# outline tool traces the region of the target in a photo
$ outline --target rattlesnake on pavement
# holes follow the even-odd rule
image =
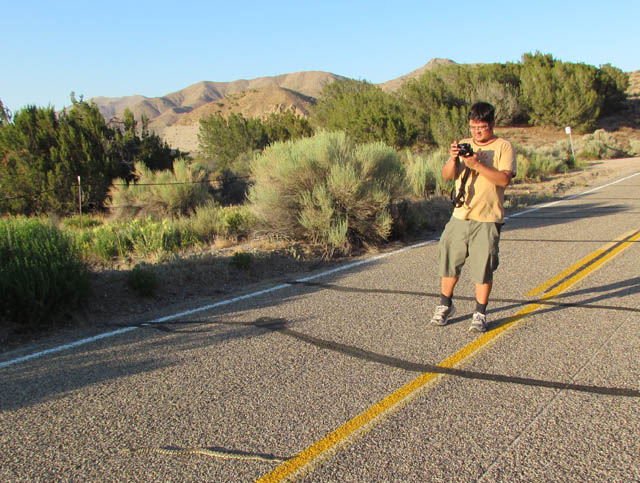
[[[212,457],[227,459],[254,460],[281,463],[287,460],[273,456],[267,456],[248,454],[239,454],[231,453],[205,448],[170,448],[152,447],[150,448],[124,449],[120,453],[134,454],[132,453],[157,453],[169,455],[188,455],[197,454]]]

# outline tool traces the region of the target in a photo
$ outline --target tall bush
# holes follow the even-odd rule
[[[357,146],[342,132],[321,132],[312,137],[293,142],[277,143],[266,149],[263,154],[254,160],[252,167],[255,183],[251,188],[248,196],[256,216],[275,233],[309,241],[324,248],[329,257],[337,250],[346,253],[358,246],[380,243],[390,235],[392,222],[389,210],[390,203],[405,192],[405,171],[399,156],[393,149],[381,143],[373,143]]]
[[[241,114],[232,113],[226,118],[219,113],[215,113],[208,118],[200,121],[200,126],[198,134],[198,141],[201,152],[207,157],[216,161],[218,172],[229,168],[236,158],[241,154],[255,150],[261,150],[267,145],[269,141],[266,129],[262,122],[258,119],[247,119]]]
[[[453,107],[449,108],[443,105],[432,111],[429,124],[432,138],[436,145],[443,148],[449,146],[454,140],[459,140],[468,135],[469,131],[468,122],[468,110],[464,107]]]
[[[600,75],[597,68],[584,64],[566,63],[555,59],[549,54],[524,54],[521,72],[522,91],[523,97],[528,106],[530,121],[534,125],[553,126],[571,126],[582,132],[593,129],[604,105],[604,96],[600,88]]]
[[[629,74],[624,72],[620,69],[609,64],[600,65],[599,71],[600,77],[599,79],[600,91],[604,97],[603,114],[610,114],[622,108],[627,96],[626,92],[630,83]]]
[[[526,110],[521,100],[521,95],[519,87],[513,84],[507,84],[493,80],[488,80],[474,84],[471,94],[468,100],[470,105],[477,101],[483,101],[492,104],[495,108],[495,121],[497,126],[508,126],[522,123],[527,117]]]
[[[467,107],[478,101],[484,101],[492,103],[496,109],[496,120],[499,125],[519,122],[526,116],[520,98],[519,83],[519,67],[513,64],[460,65],[455,64],[438,66],[431,70],[427,70],[418,77],[403,84],[399,91],[399,97],[403,102],[407,118],[418,128],[419,140],[440,146],[448,146],[453,139],[460,135],[455,131],[466,122]]]
[[[379,87],[365,81],[345,80],[345,81],[326,84],[316,105],[312,110],[312,122],[320,129],[331,131],[344,131],[355,143],[362,143],[380,141],[396,148],[412,145],[417,134],[416,128],[409,120],[402,105],[393,94],[384,91]]]
[[[0,320],[9,321],[27,326],[35,326],[47,323],[51,316],[83,302],[88,292],[88,272],[78,249],[72,239],[50,224],[36,219],[14,218],[0,219],[0,310]]]
[[[97,106],[73,98],[72,109],[58,113],[52,107],[42,108],[28,106],[17,112],[11,121],[0,124],[0,191],[3,195],[0,199],[0,213],[23,214],[27,215],[54,212],[60,214],[76,212],[80,201],[84,210],[101,210],[112,179],[120,177],[129,179],[135,162],[144,163],[152,169],[169,166],[178,153],[173,151],[155,135],[149,133],[144,121],[141,139],[136,133],[136,124],[131,114],[126,115],[123,125],[118,124],[114,127],[106,123]],[[82,197],[78,192],[78,175],[81,179]]]

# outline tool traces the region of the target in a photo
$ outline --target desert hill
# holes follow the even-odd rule
[[[122,113],[126,108],[148,99],[141,95],[135,95],[133,96],[119,97],[115,98],[101,97],[94,97],[88,100],[94,102],[98,107],[103,116],[108,120],[112,117]]]
[[[212,114],[219,113],[226,117],[230,112],[241,114],[246,118],[263,118],[272,113],[280,113],[288,111],[302,117],[308,117],[310,108],[315,101],[314,97],[306,96],[295,91],[277,87],[268,87],[260,89],[253,89],[233,94],[213,102],[206,103],[186,114],[180,116],[174,124],[181,125],[198,125],[200,120],[208,118]]]
[[[267,87],[260,89],[256,89],[235,93],[211,102],[206,103],[182,115],[176,113],[172,110],[167,111],[151,121],[149,127],[172,147],[193,153],[198,150],[197,136],[199,129],[199,121],[207,118],[212,114],[219,113],[225,117],[230,113],[241,114],[246,118],[262,118],[271,113],[290,112],[302,117],[308,117],[310,108],[315,101],[313,97],[306,96],[297,92],[279,87]]]
[[[149,98],[140,95],[117,98],[111,98],[97,97],[89,100],[97,104],[101,112],[107,119],[113,116],[121,116],[126,108],[130,108],[137,120],[144,114],[152,121],[162,115],[171,112],[177,116],[167,115],[165,119],[169,122],[175,122],[178,116],[189,112],[203,105],[243,91],[270,88],[281,88],[296,92],[304,96],[315,98],[319,96],[324,84],[337,80],[343,80],[345,77],[326,72],[316,71],[307,71],[268,77],[262,77],[249,80],[242,79],[230,82],[218,82],[202,81],[180,90],[161,97]]]
[[[263,117],[270,113],[289,111],[304,117],[309,116],[309,109],[321,92],[326,83],[345,80],[346,77],[322,71],[305,71],[275,76],[227,82],[202,81],[175,92],[159,97],[150,98],[140,95],[117,98],[97,97],[91,99],[99,108],[105,119],[122,118],[125,108],[130,109],[137,120],[144,115],[149,119],[149,127],[157,134],[164,138],[172,147],[191,152],[197,151],[197,134],[199,127],[199,121],[216,112],[226,115],[230,113],[240,113],[246,117]],[[408,74],[379,85],[385,90],[392,91],[397,89],[405,82],[438,65],[455,63],[447,59],[432,59],[422,67]]]
[[[427,64],[407,74],[380,84],[379,85],[384,91],[395,91],[399,89],[401,85],[410,80],[418,77],[426,71],[431,70],[441,65],[456,64],[452,60],[440,58],[435,58],[430,60]]]
[[[640,69],[630,73],[629,76],[629,87],[626,91],[631,95],[636,96],[640,96]]]
[[[164,96],[151,98],[139,95],[116,98],[96,97],[89,100],[95,103],[106,120],[116,117],[122,119],[124,110],[129,108],[138,121],[144,114],[149,120],[149,128],[165,139],[172,147],[191,152],[197,151],[197,139],[198,121],[219,110],[224,115],[230,112],[241,113],[246,117],[262,117],[271,112],[291,111],[300,116],[308,116],[308,108],[320,94],[324,85],[329,82],[345,80],[345,77],[323,71],[305,71],[275,76],[227,82],[217,82],[203,81]]]

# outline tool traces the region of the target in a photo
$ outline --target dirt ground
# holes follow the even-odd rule
[[[161,283],[152,297],[142,297],[133,292],[127,285],[127,271],[114,268],[91,272],[91,292],[87,302],[84,306],[53,319],[50,328],[36,333],[22,330],[15,326],[0,326],[0,352],[6,360],[31,351],[124,326],[133,325],[264,288],[305,276],[314,271],[323,270],[342,263],[371,255],[371,251],[346,259],[323,260],[317,255],[306,253],[300,245],[283,242],[269,242],[264,239],[255,239],[241,245],[219,249],[214,246],[199,250],[159,264],[154,267]],[[556,199],[582,191],[588,187],[603,184],[608,180],[620,177],[620,173],[636,171],[640,164],[640,158],[591,162],[586,168],[551,177],[535,183],[516,183],[507,188],[507,210],[516,211],[535,202]],[[253,262],[248,270],[235,268],[230,262],[232,254],[238,250],[253,254]],[[393,241],[377,251],[392,250],[418,240]],[[419,235],[418,239],[425,239],[436,235],[433,231]],[[443,210],[449,209],[449,202],[442,200],[440,204]],[[448,219],[448,213],[443,213],[441,225]]]

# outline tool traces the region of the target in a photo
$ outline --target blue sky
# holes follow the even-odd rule
[[[87,99],[96,96],[117,97],[139,94],[149,97],[162,96],[201,81],[230,81],[316,69],[380,84],[419,68],[434,57],[447,58],[459,63],[519,61],[523,53],[539,51],[564,61],[601,65],[607,62],[627,72],[640,69],[640,2],[636,0],[566,0],[523,2],[518,0],[466,1],[348,1],[216,1],[112,0],[105,2],[32,0],[6,1],[0,7],[3,37],[0,53],[0,100],[13,111],[30,104],[60,108],[70,104],[71,90]]]

